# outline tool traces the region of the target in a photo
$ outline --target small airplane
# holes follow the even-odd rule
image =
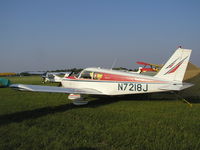
[[[157,72],[161,69],[162,65],[153,64],[139,61],[135,62],[140,65],[143,65],[144,67],[139,67],[138,72],[138,73],[147,72]],[[147,66],[148,66],[150,67],[145,67]]]
[[[60,75],[64,75],[64,79],[65,77],[69,77],[67,76],[71,73],[69,72],[45,72],[42,76],[42,83],[51,82],[56,82],[60,83],[61,82],[63,77],[60,77]]]
[[[136,73],[119,71],[110,69],[94,68],[87,68],[83,70],[79,73],[75,75],[70,75],[62,79],[61,83],[63,87],[46,86],[36,85],[14,84],[10,85],[10,87],[15,88],[22,90],[37,92],[48,92],[63,93],[67,93],[71,94],[67,97],[72,100],[73,100],[73,104],[78,105],[83,105],[89,103],[81,97],[81,94],[102,95],[112,96],[119,95],[135,94],[150,93],[158,92],[175,91],[179,91],[193,86],[193,84],[187,83],[182,83],[184,76],[189,60],[192,50],[186,49],[178,48],[171,57],[162,68],[155,76],[149,76]]]

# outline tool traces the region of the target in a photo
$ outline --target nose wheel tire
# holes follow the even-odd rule
[[[68,99],[72,100],[74,105],[81,106],[79,105],[84,105],[88,104],[88,101],[86,100],[84,100],[83,96],[82,98],[80,94],[69,94]]]

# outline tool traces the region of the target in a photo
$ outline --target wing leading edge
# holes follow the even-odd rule
[[[11,85],[10,86],[10,87],[18,90],[27,91],[38,92],[42,92],[59,93],[65,93],[82,94],[86,94],[99,95],[103,95],[103,93],[99,91],[92,89],[86,89],[70,88],[59,87],[51,86],[47,86],[33,85],[17,84],[13,84]]]

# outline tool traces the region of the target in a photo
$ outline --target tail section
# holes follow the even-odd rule
[[[165,79],[171,81],[178,81],[182,82],[182,81],[184,77],[185,73],[189,60],[192,50],[186,49],[178,48],[167,62],[162,68],[155,76],[155,77]]]

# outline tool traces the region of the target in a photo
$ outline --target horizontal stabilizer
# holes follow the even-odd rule
[[[70,88],[59,87],[51,86],[47,86],[33,85],[17,84],[13,84],[11,85],[10,86],[10,87],[16,89],[24,91],[41,92],[59,93],[71,93],[76,94],[74,93],[81,94],[87,94],[102,95],[102,93],[96,90],[92,89],[86,89]]]
[[[158,89],[164,90],[175,91],[179,91],[190,87],[194,85],[195,84],[188,83],[185,83],[181,84],[174,84],[166,86],[164,86]]]

